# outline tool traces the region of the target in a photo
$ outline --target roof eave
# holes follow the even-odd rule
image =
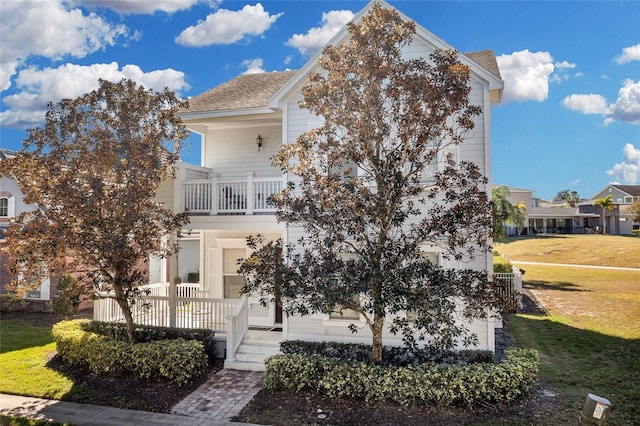
[[[179,113],[180,118],[186,121],[189,120],[196,120],[209,119],[233,117],[253,115],[273,114],[277,112],[277,109],[266,107],[258,107],[256,108],[252,108],[230,109],[211,111],[187,112]]]

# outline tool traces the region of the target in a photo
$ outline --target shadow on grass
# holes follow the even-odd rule
[[[497,243],[504,244],[506,245],[512,243],[524,240],[526,241],[539,240],[546,240],[561,239],[569,237],[571,235],[557,234],[546,234],[542,235],[538,234],[539,235],[519,236],[514,236],[506,237],[501,241],[497,241]]]
[[[524,283],[524,287],[531,290],[550,290],[566,292],[591,292],[591,290],[587,290],[582,288],[578,285],[570,282],[565,282],[534,280],[528,280]]]
[[[573,421],[582,408],[587,393],[592,393],[610,400],[612,404],[610,419],[611,424],[634,424],[637,419],[637,403],[640,399],[640,359],[637,355],[640,351],[640,339],[625,339],[592,331],[575,328],[556,320],[552,317],[533,315],[518,315],[509,317],[508,328],[518,346],[538,349],[541,361],[539,378],[561,394],[557,396],[560,406],[548,424],[568,424]]]

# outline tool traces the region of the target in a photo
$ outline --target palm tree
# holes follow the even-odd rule
[[[493,237],[495,241],[499,241],[503,239],[505,235],[505,223],[516,224],[520,233],[524,225],[526,207],[524,201],[513,205],[509,200],[510,192],[506,186],[502,185],[493,189],[492,195],[493,211]]]
[[[601,207],[602,213],[603,235],[606,235],[606,221],[605,219],[606,215],[606,211],[610,212],[614,210],[614,204],[611,195],[607,195],[606,197],[600,198],[594,201],[593,205],[597,205]]]

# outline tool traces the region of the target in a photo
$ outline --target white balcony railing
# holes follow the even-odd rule
[[[282,178],[257,178],[250,174],[244,179],[230,180],[215,177],[211,179],[188,180],[183,182],[184,208],[190,213],[207,213],[212,215],[225,214],[251,214],[276,211],[274,207],[268,205],[267,200],[269,196],[279,192],[282,188]]]

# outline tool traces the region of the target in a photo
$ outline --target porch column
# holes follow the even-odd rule
[[[177,263],[177,258],[178,254],[174,251],[177,244],[177,239],[176,235],[172,235],[168,243],[171,244],[172,254],[167,263],[169,275],[169,293],[168,297],[169,309],[169,327],[176,327],[176,322],[177,288],[175,278],[178,274]]]
[[[173,209],[175,213],[182,213],[185,209],[184,183],[186,179],[186,170],[182,164],[178,164],[176,167],[175,173],[173,197]]]
[[[210,215],[214,216],[218,214],[219,197],[218,178],[218,174],[214,174],[210,177],[211,181],[211,206]]]
[[[547,219],[545,218],[543,218],[543,230],[542,232],[546,234],[547,232]]]
[[[253,193],[254,193],[253,181],[254,173],[250,171],[247,175],[247,188],[246,195],[247,199],[246,206],[246,215],[254,215],[254,197]]]

